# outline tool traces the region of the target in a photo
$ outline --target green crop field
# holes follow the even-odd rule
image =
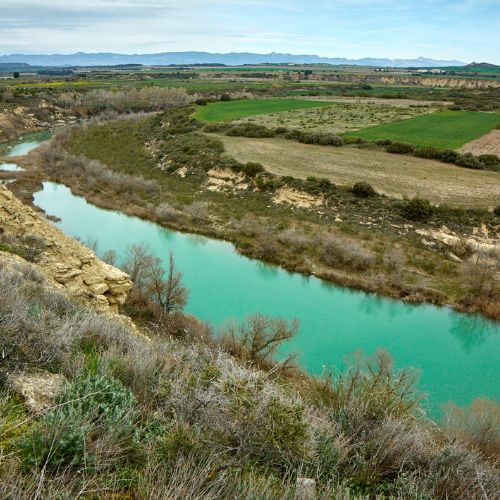
[[[319,101],[314,101],[290,99],[253,99],[249,100],[240,100],[234,101],[213,103],[198,109],[194,116],[199,119],[210,122],[227,121],[256,115],[310,108],[332,106],[332,103]]]
[[[455,149],[491,131],[500,121],[500,114],[494,113],[459,111],[445,111],[419,116],[405,120],[371,127],[346,134],[349,137],[360,137],[368,140],[389,139],[413,144],[417,146],[432,146],[438,148],[444,148]]]

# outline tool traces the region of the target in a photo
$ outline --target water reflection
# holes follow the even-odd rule
[[[493,323],[485,318],[480,316],[470,315],[471,316],[454,315],[452,318],[452,322],[449,332],[459,340],[464,350],[468,353],[482,345],[490,336],[495,335],[499,336],[500,330],[495,328]]]

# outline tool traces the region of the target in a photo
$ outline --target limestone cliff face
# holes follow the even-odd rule
[[[128,292],[133,286],[127,274],[99,260],[93,252],[80,243],[66,235],[39,215],[32,209],[23,204],[5,187],[0,186],[0,232],[7,236],[21,237],[28,235],[33,235],[43,240],[45,249],[37,260],[36,266],[56,287],[64,289],[70,295],[81,299],[89,303],[98,310],[104,312],[118,312],[118,305],[124,303]]]

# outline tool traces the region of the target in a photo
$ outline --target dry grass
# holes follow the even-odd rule
[[[455,206],[481,208],[497,206],[500,195],[500,176],[497,172],[469,170],[435,161],[399,155],[394,155],[379,151],[349,147],[334,148],[295,143],[281,139],[260,139],[220,136],[228,154],[238,160],[245,162],[259,162],[269,171],[278,175],[286,175],[304,179],[310,176],[329,179],[335,183],[350,186],[356,182],[367,181],[379,192],[396,197],[424,197],[437,204],[449,204]]]

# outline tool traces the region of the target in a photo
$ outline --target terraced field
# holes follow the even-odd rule
[[[302,109],[326,107],[333,106],[329,102],[293,99],[249,99],[247,100],[239,100],[233,101],[212,103],[199,108],[195,114],[195,117],[201,120],[209,122],[217,122],[234,120],[250,116]]]
[[[494,113],[463,111],[453,111],[449,110],[415,117],[410,119],[372,127],[347,134],[352,137],[360,137],[368,140],[389,139],[413,144],[417,146],[430,146],[438,148],[458,149],[465,144],[490,132],[500,121],[500,114]]]
[[[470,170],[430,160],[401,155],[393,155],[380,151],[350,147],[327,147],[297,143],[281,139],[252,139],[248,138],[220,136],[229,155],[243,162],[259,162],[270,172],[283,176],[287,175],[305,179],[309,176],[324,177],[338,184],[350,186],[359,181],[368,181],[378,192],[401,198],[417,196],[424,197],[437,204],[449,204],[454,206],[483,208],[496,206],[500,197],[500,174],[489,171]]]

